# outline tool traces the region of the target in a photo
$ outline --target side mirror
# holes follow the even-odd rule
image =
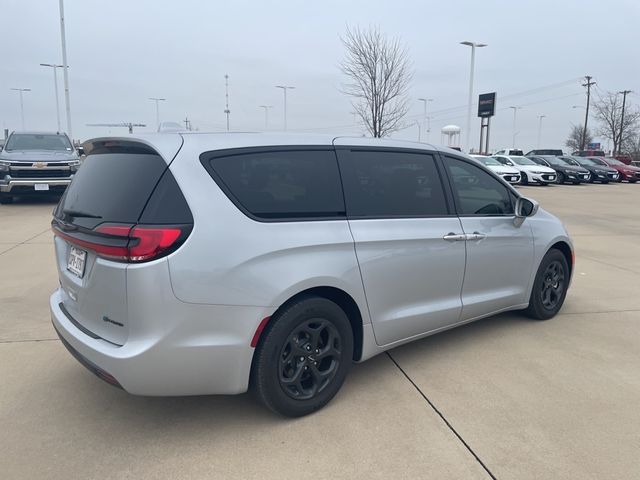
[[[520,219],[524,220],[524,218],[532,216],[536,214],[539,208],[539,204],[535,200],[529,199],[525,197],[519,197],[516,202],[515,209],[515,213],[516,219]]]

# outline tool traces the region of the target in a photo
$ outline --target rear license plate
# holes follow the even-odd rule
[[[49,185],[47,184],[36,184],[35,183],[34,188],[36,191],[48,191],[49,189]]]
[[[84,273],[86,256],[86,251],[77,248],[72,246],[70,248],[67,265],[67,270],[82,279]]]

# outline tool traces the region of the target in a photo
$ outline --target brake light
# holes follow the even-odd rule
[[[128,262],[142,262],[154,259],[173,246],[182,235],[183,231],[180,227],[161,227],[139,226],[134,227],[123,225],[105,225],[97,228],[96,231],[103,234],[128,239],[126,250],[126,257],[121,259]],[[108,253],[104,255],[100,247],[94,250],[99,254],[108,258],[112,258]]]
[[[100,257],[120,262],[135,263],[149,261],[171,252],[185,240],[190,230],[190,226],[177,226],[113,225],[102,225],[95,229],[96,235],[92,234],[87,236],[87,240],[79,238],[62,231],[55,227],[53,228],[54,234],[63,238],[70,243],[93,251]]]
[[[181,228],[158,228],[142,227],[138,226],[133,228],[128,236],[131,238],[129,249],[129,254],[131,262],[139,262],[149,260],[156,257],[169,248],[178,240],[182,233]],[[137,244],[133,245],[131,244],[137,240]]]

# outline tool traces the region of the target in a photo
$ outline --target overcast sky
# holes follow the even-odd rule
[[[411,122],[422,119],[422,106],[417,97],[430,97],[431,141],[440,143],[440,127],[451,123],[466,127],[470,48],[458,44],[465,39],[489,44],[476,52],[475,94],[497,91],[497,113],[492,122],[491,145],[493,149],[512,145],[513,111],[509,106],[523,106],[517,113],[517,145],[526,150],[536,147],[539,117],[544,114],[541,146],[562,148],[571,123],[582,123],[585,109],[571,107],[586,104],[581,77],[589,73],[597,82],[597,91],[630,89],[637,92],[627,98],[634,103],[640,103],[640,2],[636,0],[470,1],[446,2],[418,1],[250,1],[66,0],[67,45],[74,138],[84,139],[110,133],[126,133],[124,129],[85,126],[89,123],[140,122],[149,126],[138,131],[155,130],[155,105],[147,97],[166,97],[160,106],[162,121],[181,121],[187,116],[199,130],[224,130],[224,74],[229,74],[231,130],[263,130],[264,114],[259,105],[270,105],[270,129],[283,129],[282,91],[273,87],[278,83],[297,87],[288,94],[288,125],[290,130],[353,134],[362,132],[354,123],[350,101],[340,90],[345,80],[338,67],[344,52],[339,38],[348,25],[377,25],[389,36],[398,36],[406,45],[415,70],[410,92],[412,106],[405,130],[393,134],[394,138],[417,140],[418,127]],[[58,0],[3,0],[1,6],[0,121],[5,129],[20,129],[19,95],[9,88],[31,88],[24,96],[26,129],[50,130],[56,128],[52,71],[39,63],[61,63]],[[479,120],[473,113],[472,146],[479,141]],[[62,71],[58,72],[62,121],[65,126]]]

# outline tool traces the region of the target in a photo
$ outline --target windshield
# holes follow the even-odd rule
[[[567,166],[567,162],[564,160],[557,157],[548,157],[544,159],[549,163],[553,165],[560,166]]]
[[[578,161],[581,165],[598,166],[606,166],[606,163],[600,159],[588,158],[581,157]]]
[[[574,166],[581,166],[581,163],[572,158],[566,157],[559,157],[567,163]]]
[[[513,156],[509,157],[513,162],[519,165],[538,165],[537,163],[530,159],[522,156]]]
[[[504,166],[499,161],[494,158],[488,157],[475,157],[476,159],[485,165],[490,166]]]
[[[12,134],[8,140],[6,145],[5,150],[9,151],[14,150],[42,150],[65,151],[71,151],[72,147],[67,137],[63,135],[51,134]]]
[[[624,163],[616,159],[611,158],[606,158],[608,159],[606,161],[611,165],[627,166]]]

